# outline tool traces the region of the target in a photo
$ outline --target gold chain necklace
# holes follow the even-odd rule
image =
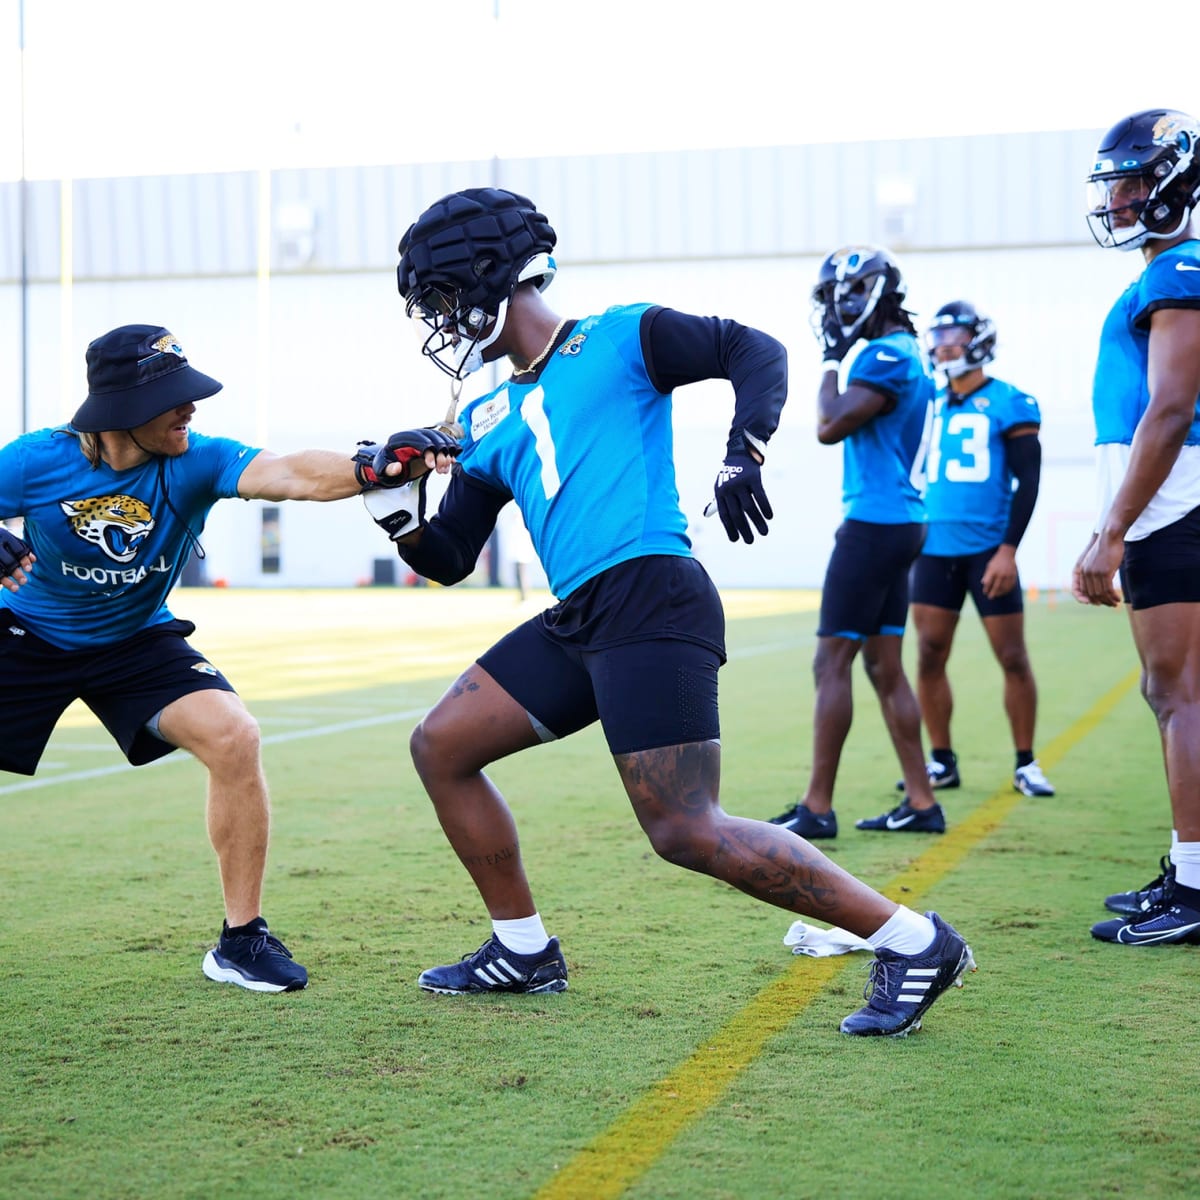
[[[534,360],[526,368],[514,368],[512,373],[514,376],[533,373],[551,351],[559,335],[567,322],[567,318],[563,317],[559,322],[546,345]]]

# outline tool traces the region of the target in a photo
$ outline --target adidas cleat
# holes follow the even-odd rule
[[[936,804],[929,809],[921,810],[913,808],[907,800],[900,805],[879,817],[859,819],[854,826],[860,830],[868,830],[898,832],[944,833],[946,828],[944,814],[940,805]]]
[[[806,840],[831,839],[837,836],[838,830],[836,814],[832,811],[822,814],[813,813],[804,803],[798,803],[791,808],[768,822],[788,829]]]
[[[920,955],[904,956],[885,949],[877,950],[864,993],[867,1004],[841,1022],[840,1031],[846,1035],[902,1037],[920,1029],[924,1013],[950,986],[961,987],[963,974],[977,969],[970,947],[956,930],[934,913],[926,913],[938,932],[929,948]]]
[[[490,992],[530,994],[563,992],[568,988],[567,968],[556,938],[551,938],[545,949],[533,955],[520,955],[508,949],[493,936],[475,952],[465,956],[457,963],[431,968],[422,972],[417,983],[425,991],[453,995]]]

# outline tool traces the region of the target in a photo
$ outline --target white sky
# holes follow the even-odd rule
[[[280,166],[360,164],[820,142],[1058,129],[1104,129],[1128,112],[1157,105],[1200,110],[1200,77],[1194,62],[1200,34],[1200,3],[1172,5],[1170,32],[1128,3],[1021,0],[978,4],[889,0],[352,0],[24,0],[24,102],[19,41],[20,0],[0,0],[0,179],[21,177],[37,178],[156,174]]]

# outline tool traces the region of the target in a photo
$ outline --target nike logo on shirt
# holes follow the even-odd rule
[[[1176,263],[1176,270],[1183,271],[1200,271],[1200,266],[1195,265],[1182,262]]]
[[[896,362],[900,361],[898,357],[889,355],[881,351],[877,353],[877,361]]]

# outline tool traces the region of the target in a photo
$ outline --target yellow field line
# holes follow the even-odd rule
[[[715,1104],[743,1070],[755,1060],[768,1040],[783,1031],[848,963],[841,959],[798,959],[780,977],[765,988],[671,1074],[657,1084],[566,1164],[535,1196],[535,1200],[615,1200],[660,1158],[677,1136]],[[1001,788],[881,889],[888,895],[907,888],[906,900],[915,901],[957,866],[974,847],[1001,825],[1023,797],[1009,786]],[[1140,670],[1133,670],[1042,751],[1040,761],[1051,769],[1107,716],[1138,681]]]

